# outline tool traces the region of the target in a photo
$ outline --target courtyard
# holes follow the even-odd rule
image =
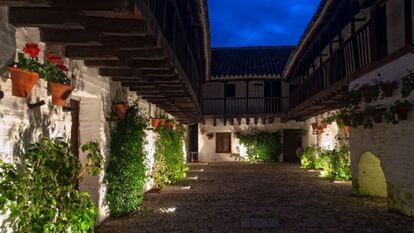
[[[350,182],[334,182],[318,177],[318,171],[306,171],[295,164],[270,163],[266,164],[226,163],[215,163],[203,164],[191,164],[187,178],[158,192],[150,192],[145,195],[145,201],[139,211],[125,218],[109,219],[97,228],[97,232],[103,233],[116,232],[130,233],[135,232],[195,232],[199,233],[210,232],[244,232],[248,233],[259,232],[299,233],[326,232],[390,233],[395,232],[414,232],[414,219],[395,213],[387,211],[386,200],[381,198],[364,198],[351,196],[352,186]]]

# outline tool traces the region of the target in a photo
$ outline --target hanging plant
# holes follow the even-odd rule
[[[412,92],[414,89],[414,73],[413,71],[409,71],[411,72],[406,76],[402,78],[402,89],[401,91],[402,97],[406,98],[406,97],[410,96]]]
[[[362,90],[363,95],[365,103],[371,103],[372,101],[377,99],[379,95],[379,86],[377,85],[370,85],[366,84],[361,88]]]
[[[64,106],[66,100],[70,95],[74,88],[71,85],[71,79],[67,75],[68,69],[60,59],[60,58],[50,53],[46,55],[46,61],[44,65],[44,74],[47,80],[49,85],[49,89],[52,95],[52,104],[59,106]]]
[[[86,154],[87,156],[86,172],[90,174],[95,176],[100,174],[102,172],[103,162],[103,157],[101,153],[99,144],[95,141],[91,141],[81,146],[83,147],[81,147],[82,152]]]
[[[37,44],[31,43],[27,43],[23,49],[23,53],[21,52],[18,53],[18,60],[9,70],[11,76],[12,86],[12,95],[18,97],[25,98],[29,97],[34,86],[39,79],[39,75],[42,69],[42,65],[39,63],[38,56],[40,52],[40,49]]]
[[[344,94],[344,95],[341,100],[341,105],[343,109],[351,109],[358,105],[361,100],[362,96],[361,92],[362,91],[353,89]]]
[[[383,98],[388,97],[392,97],[393,95],[393,91],[395,87],[395,85],[396,83],[392,81],[388,81],[381,83],[382,96]]]
[[[127,110],[127,106],[124,102],[120,102],[118,103],[114,103],[113,105],[115,112],[116,115],[119,120],[123,120],[125,117],[125,115]]]
[[[378,105],[376,106],[371,106],[367,107],[366,112],[368,116],[368,117],[372,117],[374,119],[374,123],[378,124],[381,123],[382,123],[382,118],[386,109],[383,105]]]
[[[399,101],[396,101],[394,105],[390,107],[392,112],[396,113],[398,117],[399,121],[407,120],[408,116],[408,113],[411,109],[412,104],[406,100],[402,101],[398,100]]]

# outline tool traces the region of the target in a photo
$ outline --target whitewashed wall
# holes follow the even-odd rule
[[[354,183],[354,188],[358,190],[358,164],[362,154],[370,152],[379,158],[387,183],[389,203],[389,207],[397,210],[407,215],[414,216],[414,152],[413,140],[414,128],[414,114],[410,111],[408,121],[401,121],[398,125],[386,124],[388,123],[374,124],[374,129],[364,129],[361,125],[356,129],[351,129],[350,136],[350,143],[352,167],[352,172]],[[388,107],[401,98],[401,78],[407,74],[407,69],[414,69],[414,54],[407,54],[365,75],[351,83],[350,87],[353,88],[364,84],[369,83],[378,78],[378,74],[381,74],[383,81],[393,80],[397,82],[397,88],[394,92],[394,97],[382,99],[370,104],[371,105],[382,104]],[[412,103],[414,103],[414,96],[413,94],[407,98]],[[366,104],[361,103],[360,108],[365,110]]]
[[[199,160],[202,162],[229,162],[240,161],[240,156],[244,154],[241,150],[239,140],[233,135],[237,132],[250,132],[254,130],[260,131],[271,132],[275,132],[280,131],[284,129],[303,129],[303,123],[294,121],[290,121],[285,123],[280,122],[280,120],[275,120],[274,124],[263,124],[261,119],[256,126],[252,118],[249,125],[246,124],[246,119],[244,118],[241,119],[241,125],[235,118],[233,127],[228,122],[226,126],[223,123],[222,119],[216,119],[216,126],[214,126],[214,119],[210,118],[205,119],[205,124],[199,124],[199,133],[198,137],[199,145]],[[231,153],[216,153],[216,133],[223,133],[225,132],[232,133],[232,138]],[[214,134],[213,138],[209,139],[207,134]]]

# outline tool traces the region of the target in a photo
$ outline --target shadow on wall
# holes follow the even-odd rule
[[[379,159],[373,154],[369,152],[365,152],[361,157],[358,164],[358,174],[357,187],[357,191],[359,195],[378,197],[387,197],[387,185],[385,176],[383,171],[381,167],[381,163]]]

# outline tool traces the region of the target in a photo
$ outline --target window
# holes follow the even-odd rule
[[[235,93],[236,95],[235,91],[236,87],[235,89],[235,84],[226,84],[225,87],[225,97],[235,97]]]
[[[216,153],[231,153],[231,133],[216,133]]]

